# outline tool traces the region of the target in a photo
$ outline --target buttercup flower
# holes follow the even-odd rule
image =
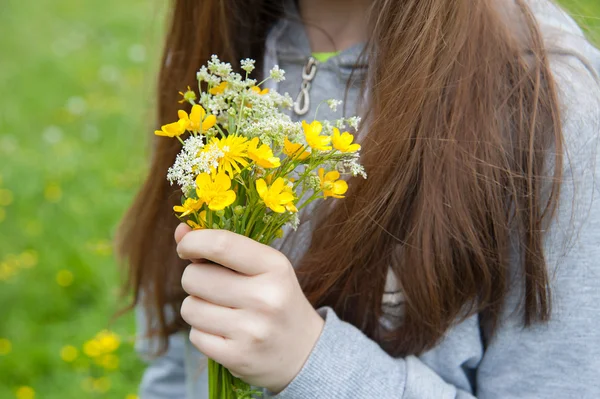
[[[246,159],[248,146],[248,138],[234,135],[229,135],[222,139],[216,138],[212,138],[210,145],[205,147],[205,152],[211,151],[214,146],[220,150],[221,150],[224,155],[218,160],[219,166],[219,171],[225,171],[232,178],[234,174],[234,170],[239,174],[241,170],[239,166],[245,167],[249,164]]]
[[[324,169],[320,168],[318,173],[320,181],[320,186],[325,198],[329,197],[338,198],[344,198],[343,194],[345,194],[348,188],[347,182],[343,180],[338,180],[340,176],[339,172],[335,171],[328,172],[327,174],[324,173]]]
[[[346,153],[351,153],[360,150],[361,146],[358,144],[352,144],[354,137],[353,135],[347,132],[341,133],[338,128],[333,128],[332,143],[334,148],[341,152]]]
[[[331,142],[331,137],[327,136],[321,136],[320,134],[322,130],[322,124],[318,121],[314,121],[309,124],[302,120],[302,126],[304,131],[307,144],[312,148],[317,150],[324,151],[328,151],[333,148],[329,145]]]
[[[236,198],[236,193],[231,189],[231,180],[224,172],[220,172],[212,176],[206,173],[203,173],[198,176],[196,180],[196,192],[199,200],[204,202],[208,205],[209,209],[214,211],[221,210],[232,204]]]
[[[217,86],[214,87],[209,90],[210,94],[214,95],[221,94],[224,92],[227,87],[227,82],[223,81],[225,82],[222,82]]]
[[[191,198],[187,198],[182,206],[174,206],[173,209],[175,212],[180,213],[179,217],[184,217],[199,210],[202,206],[204,204],[200,201],[196,199]]]
[[[181,103],[190,102],[190,103],[196,100],[198,98],[197,97],[195,92],[191,90],[189,86],[187,86],[187,90],[185,93],[180,91],[179,93],[182,97],[183,98],[179,101],[177,102]]]
[[[206,131],[212,127],[216,124],[216,115],[207,115],[205,109],[200,105],[196,104],[192,106],[192,109],[189,115],[185,111],[181,110],[178,111],[178,115],[180,119],[178,123],[185,123],[185,129],[198,133]]]
[[[310,156],[310,152],[306,151],[302,152],[304,145],[296,143],[292,143],[286,136],[284,142],[284,146],[283,150],[284,154],[291,158],[297,159],[299,160],[303,160]]]
[[[179,119],[179,121],[167,124],[162,126],[160,130],[155,130],[155,135],[169,137],[177,137],[181,135],[187,130],[188,124],[186,120]]]
[[[287,190],[284,179],[280,177],[275,180],[275,181],[269,188],[264,179],[258,179],[256,182],[256,188],[259,195],[267,207],[274,211],[274,212],[281,213],[285,212],[287,204],[292,203],[293,206],[294,195]]]
[[[263,95],[269,93],[269,88],[265,88],[261,90],[260,87],[256,86],[253,86],[249,89],[256,93],[260,95]]]
[[[187,220],[187,224],[194,230],[198,230],[203,229],[207,227],[206,215],[206,211],[203,211],[198,214],[199,219],[199,223],[196,222],[192,220]]]
[[[248,147],[247,153],[249,158],[253,160],[256,164],[264,168],[275,168],[280,166],[280,159],[274,156],[272,150],[269,146],[265,144],[259,145],[259,138],[255,137],[249,142]]]

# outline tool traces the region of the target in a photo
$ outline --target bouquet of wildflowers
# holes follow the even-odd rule
[[[355,117],[330,121],[294,122],[283,111],[294,106],[291,97],[262,87],[269,79],[279,82],[284,79],[284,71],[275,66],[265,80],[259,83],[249,77],[254,68],[254,60],[246,59],[240,63],[245,76],[233,72],[232,66],[214,57],[197,72],[199,95],[188,87],[180,103],[191,103],[191,111],[178,110],[178,120],[163,126],[154,134],[174,138],[181,142],[182,148],[168,174],[168,180],[182,189],[181,205],[173,207],[180,219],[194,229],[224,229],[249,237],[268,246],[276,238],[283,237],[283,228],[288,225],[295,229],[299,222],[298,211],[317,199],[343,198],[349,186],[341,175],[366,176],[359,160],[360,145],[353,142],[355,137],[345,130],[356,130],[360,119]],[[254,393],[246,383],[234,377],[221,365],[209,359],[209,395],[210,399],[249,398]],[[342,101],[328,100],[329,106],[334,110]]]

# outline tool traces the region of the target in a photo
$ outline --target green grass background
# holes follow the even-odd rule
[[[159,1],[136,0],[120,1],[46,0],[26,1],[4,0],[0,14],[0,156],[0,398],[32,399],[31,391],[17,389],[26,385],[35,391],[35,397],[53,399],[100,397],[111,398],[133,398],[143,367],[133,352],[134,327],[131,314],[111,323],[111,315],[123,304],[118,295],[120,276],[111,245],[117,223],[130,202],[143,177],[149,153],[148,140],[152,127],[154,73],[161,45],[164,5]],[[112,371],[97,367],[81,351],[82,345],[107,327],[121,336],[121,345],[116,353],[120,360],[119,369]],[[563,0],[565,4],[586,27],[590,36],[600,39],[600,3],[595,0]],[[60,351],[66,345],[74,345],[81,352],[74,362],[62,361]]]

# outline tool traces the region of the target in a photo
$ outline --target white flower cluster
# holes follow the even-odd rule
[[[326,101],[329,107],[333,112],[337,112],[337,107],[341,105],[343,102],[344,101],[334,99],[330,99]]]
[[[222,90],[204,92],[200,94],[199,102],[207,111],[217,117],[217,122],[231,133],[236,133],[249,138],[259,137],[263,143],[279,147],[283,146],[284,138],[297,139],[301,136],[301,125],[292,121],[281,109],[290,109],[293,105],[293,100],[288,93],[281,94],[275,91],[267,91],[260,88],[256,89],[257,83],[255,79],[243,78],[240,74],[233,72],[230,64],[222,62],[214,55],[206,68],[202,67],[197,74],[199,81],[208,83],[210,88],[214,88],[225,82],[227,86]],[[280,81],[284,79],[284,71],[277,66],[271,70],[269,79]],[[255,69],[255,60],[246,59],[241,61],[241,68],[249,73]]]
[[[285,71],[280,69],[278,65],[275,65],[270,71],[270,78],[272,79],[276,82],[280,82],[284,80],[285,80]]]
[[[219,159],[224,156],[224,152],[220,150],[217,146],[211,145],[203,152],[205,138],[201,135],[191,136],[185,140],[182,151],[177,155],[174,165],[168,169],[167,178],[172,185],[176,184],[181,187],[183,192],[187,197],[195,189],[195,178],[200,173],[208,173],[212,168],[217,168]]]

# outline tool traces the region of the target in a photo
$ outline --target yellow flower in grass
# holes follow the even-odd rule
[[[275,180],[275,182],[269,187],[264,179],[258,179],[256,182],[257,191],[260,197],[268,208],[278,213],[282,213],[287,210],[291,212],[297,211],[293,203],[294,199],[295,199],[293,193],[291,193],[291,189],[286,186],[284,179],[280,177]]]
[[[322,128],[322,124],[318,121],[314,121],[309,124],[305,121],[302,121],[302,125],[307,143],[311,148],[322,151],[328,151],[332,149],[331,145],[331,136],[321,136]]]
[[[174,206],[173,209],[175,212],[180,213],[179,217],[184,217],[199,210],[203,205],[202,201],[195,199],[191,198],[187,198],[181,206]]]
[[[352,153],[360,150],[361,146],[355,143],[353,145],[354,136],[348,132],[341,133],[337,127],[333,129],[332,143],[334,148],[341,152],[346,153]]]
[[[185,133],[188,123],[184,120],[179,119],[179,121],[167,124],[162,126],[160,130],[155,130],[155,135],[159,136],[170,137],[177,137]]]
[[[206,215],[206,211],[203,211],[199,213],[198,218],[199,216],[199,221],[198,223],[192,220],[187,220],[187,224],[194,230],[196,230],[203,229],[207,227]]]
[[[303,160],[310,156],[310,152],[306,151],[302,152],[304,145],[296,143],[292,143],[286,136],[284,142],[284,146],[283,150],[284,154],[291,158],[299,160]]]
[[[67,345],[62,348],[60,352],[60,356],[62,360],[68,363],[70,363],[74,361],[78,356],[78,349],[71,345]]]
[[[187,129],[196,133],[206,131],[211,128],[216,124],[216,115],[207,115],[205,109],[200,105],[196,104],[192,106],[192,109],[189,115],[185,111],[181,110],[178,111],[179,121],[178,123],[182,122],[185,123]]]
[[[31,387],[27,386],[22,386],[17,389],[16,394],[16,398],[19,399],[34,399],[35,397],[35,392]]]
[[[95,363],[107,370],[115,370],[119,368],[119,359],[116,355],[112,354],[107,354],[98,357],[95,359]]]
[[[12,344],[9,340],[4,338],[0,338],[0,356],[6,355],[10,353],[12,350]]]
[[[265,88],[261,90],[261,88],[257,86],[253,86],[249,89],[256,93],[260,95],[263,95],[269,93],[269,89],[267,88]]]
[[[229,176],[233,178],[234,172],[241,173],[240,165],[243,168],[248,165],[247,156],[248,158],[248,138],[234,135],[229,135],[220,139],[215,137],[211,140],[210,145],[206,146],[203,151],[212,151],[215,145],[224,155],[219,160],[219,171],[225,171]]]
[[[224,172],[220,172],[212,176],[206,173],[199,174],[196,180],[196,192],[199,199],[208,205],[209,209],[215,211],[221,210],[232,204],[236,198],[236,193],[231,189],[231,180]]]
[[[228,83],[226,82],[221,82],[219,85],[214,87],[209,90],[209,93],[213,95],[222,94],[225,90],[227,87]]]
[[[249,158],[253,160],[256,164],[264,168],[275,168],[280,166],[280,159],[274,156],[272,150],[269,146],[265,144],[259,145],[259,138],[255,137],[249,142],[248,147],[247,153]]]
[[[189,86],[187,86],[187,90],[186,92],[182,92],[180,91],[179,93],[182,97],[183,98],[179,101],[177,102],[182,103],[194,101],[197,99],[196,93],[195,92],[191,90]]]
[[[340,176],[339,172],[335,171],[332,171],[325,174],[323,168],[320,168],[318,172],[319,178],[321,182],[320,186],[323,192],[325,198],[329,197],[338,198],[343,198],[348,188],[347,182],[343,180],[339,180]]]

